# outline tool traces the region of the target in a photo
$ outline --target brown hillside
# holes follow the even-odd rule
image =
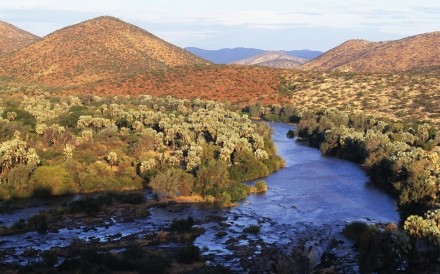
[[[282,51],[267,51],[260,54],[241,60],[234,62],[234,64],[247,65],[257,65],[270,67],[277,68],[295,68],[307,62],[308,60],[302,58],[291,56],[286,53]]]
[[[45,37],[40,41],[11,55],[0,59],[0,64],[3,69],[2,74],[22,79],[31,80],[53,85],[80,84],[110,78],[114,78],[129,74],[134,74],[144,71],[172,66],[179,66],[201,64],[208,64],[205,60],[199,58],[182,49],[168,43],[142,29],[112,17],[99,17],[57,31]]]
[[[369,42],[361,40],[350,40],[327,52],[320,57],[302,66],[301,69],[310,70],[332,70],[347,71],[370,72],[384,72],[403,71],[440,65],[440,47],[438,47],[440,40],[440,32],[433,32],[409,37],[399,40],[383,42]]]
[[[40,38],[30,33],[25,31],[5,22],[0,21],[0,56],[9,54],[27,46],[28,45],[37,41],[41,39]]]
[[[289,98],[279,93],[278,89],[282,76],[288,70],[275,69],[263,67],[255,67],[224,65],[209,65],[211,66],[189,67],[185,67],[157,70],[148,72],[134,76],[125,77],[120,79],[112,79],[75,88],[67,91],[69,93],[79,93],[88,94],[92,93],[99,96],[112,95],[135,95],[148,94],[158,96],[170,95],[175,97],[188,99],[199,98],[220,101],[224,100],[241,105],[245,105],[256,102],[260,102],[265,104],[278,103],[287,103]]]

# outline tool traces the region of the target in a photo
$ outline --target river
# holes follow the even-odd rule
[[[196,205],[174,205],[162,208],[151,208],[149,216],[129,223],[112,223],[87,231],[83,228],[75,229],[63,229],[58,232],[41,235],[34,232],[4,237],[0,241],[0,248],[16,248],[17,254],[31,246],[37,249],[48,249],[54,246],[67,246],[73,238],[86,239],[98,238],[103,242],[108,236],[121,232],[121,236],[161,229],[169,224],[173,218],[185,218],[190,215],[195,218],[197,224],[205,228],[206,232],[195,240],[195,244],[201,248],[205,257],[209,262],[224,264],[235,269],[240,269],[241,248],[252,246],[252,254],[245,253],[251,260],[253,255],[258,254],[265,244],[289,245],[312,228],[323,229],[324,233],[332,234],[340,230],[347,222],[358,220],[374,223],[383,222],[398,222],[399,218],[394,201],[384,193],[368,184],[368,178],[363,170],[357,165],[347,161],[321,155],[320,151],[286,137],[287,130],[292,129],[290,125],[279,123],[269,123],[274,131],[273,139],[278,153],[285,161],[286,166],[277,172],[263,179],[268,184],[268,190],[265,194],[251,195],[237,206],[230,209],[217,209]],[[20,218],[26,218],[38,211],[59,203],[59,199],[54,199],[49,202],[32,199],[40,206],[16,211],[11,214],[0,215],[0,223],[9,224]],[[259,234],[243,234],[243,229],[251,224],[255,224],[261,227]]]

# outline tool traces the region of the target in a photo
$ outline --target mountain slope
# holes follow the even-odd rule
[[[272,67],[277,68],[295,68],[309,61],[306,59],[295,57],[289,55],[285,52],[281,51],[267,51],[255,56],[245,59],[234,62],[234,64],[249,65],[256,65]]]
[[[6,22],[0,21],[0,56],[12,53],[30,44],[40,40],[40,38],[30,33],[16,27]]]
[[[45,83],[62,85],[67,84],[78,84],[126,75],[159,68],[200,64],[208,64],[208,62],[195,56],[188,52],[164,41],[142,29],[112,17],[99,17],[57,31],[45,37],[40,41],[0,60],[0,64],[4,74],[27,80],[38,80]]]
[[[437,46],[440,42],[440,32],[434,32],[432,33],[422,34],[405,38],[400,40],[381,42],[369,42],[361,40],[350,40],[327,52],[320,57],[300,67],[306,70],[334,70],[347,71],[370,72],[382,72],[403,71],[416,69],[440,65],[440,47]]]
[[[217,64],[227,64],[235,62],[244,59],[252,57],[256,55],[261,54],[265,52],[265,50],[252,48],[235,48],[231,49],[227,48],[216,50],[207,50],[194,47],[187,47],[185,49],[198,56],[202,58],[210,61]],[[323,53],[318,51],[304,50],[294,50],[290,51],[284,51],[289,55],[296,57],[307,59],[313,59],[321,55]]]

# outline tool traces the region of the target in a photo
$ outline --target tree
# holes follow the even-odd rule
[[[180,169],[171,168],[164,171],[158,173],[150,180],[149,186],[157,193],[164,196],[174,197],[177,195],[182,184],[182,177],[184,176],[185,172]]]
[[[70,144],[66,144],[63,151],[63,157],[65,161],[69,160],[73,158],[73,151],[75,147],[74,146]]]
[[[1,162],[0,170],[0,174],[7,173],[10,169],[19,164],[25,164],[35,166],[39,164],[40,160],[34,148],[27,148],[27,144],[25,141],[21,140],[20,135],[16,133],[14,138],[11,140],[3,142],[0,146],[0,164]]]
[[[63,195],[78,192],[78,188],[73,179],[69,173],[66,169],[60,166],[41,166],[35,170],[35,173],[31,177],[30,182],[31,188],[35,195]]]
[[[110,151],[107,156],[107,160],[112,168],[113,168],[113,166],[117,165],[118,159],[117,153],[113,151]]]

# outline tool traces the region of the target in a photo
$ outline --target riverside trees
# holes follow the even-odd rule
[[[404,124],[400,122],[385,121],[375,117],[367,117],[362,114],[349,114],[329,109],[316,113],[301,113],[302,117],[297,127],[297,134],[301,137],[309,139],[311,144],[319,147],[323,154],[336,156],[360,163],[369,175],[373,183],[386,190],[396,197],[403,227],[414,239],[421,239],[427,242],[426,256],[432,263],[438,256],[438,250],[440,243],[439,223],[440,187],[440,153],[438,149],[440,142],[440,131],[427,123],[413,124]],[[393,248],[391,245],[385,248]]]
[[[158,193],[170,196],[196,194],[208,195],[214,199],[222,199],[227,192],[230,197],[243,197],[240,193],[244,189],[249,192],[249,188],[239,182],[267,175],[282,166],[282,160],[276,155],[268,126],[253,124],[247,116],[227,109],[227,106],[221,103],[196,99],[192,101],[172,98],[154,98],[150,96],[142,96],[134,98],[122,97],[101,98],[88,96],[59,98],[48,96],[24,97],[20,102],[6,99],[2,101],[5,106],[0,106],[3,111],[13,109],[29,115],[18,115],[13,121],[6,118],[1,120],[0,141],[5,148],[18,141],[12,138],[12,129],[18,129],[27,141],[21,157],[13,163],[8,162],[4,152],[0,191],[2,198],[31,196],[35,193],[34,176],[44,174],[56,170],[71,189],[64,187],[48,188],[47,193],[62,194],[59,190],[66,189],[66,193],[121,189],[137,189],[149,184]],[[8,180],[8,174],[15,174],[14,169],[17,164],[25,165],[34,164],[24,188],[17,189],[14,180]],[[212,161],[217,161],[216,172],[224,175],[219,182],[209,177],[207,170],[212,168]],[[32,127],[23,122],[19,117],[29,117],[36,121]],[[214,186],[208,191],[202,187],[207,181]],[[44,165],[56,167],[56,169],[43,169]]]

